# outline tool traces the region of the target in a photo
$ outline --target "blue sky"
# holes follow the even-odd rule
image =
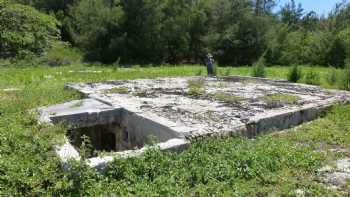
[[[326,15],[334,8],[336,3],[339,2],[343,1],[341,0],[295,0],[296,4],[301,3],[305,11],[315,11],[316,13],[320,15],[324,14]],[[280,10],[280,6],[284,5],[285,3],[291,1],[289,0],[279,0],[280,3],[279,4],[276,9]]]

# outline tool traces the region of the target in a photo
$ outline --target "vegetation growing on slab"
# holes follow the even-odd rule
[[[205,90],[205,80],[203,79],[197,79],[193,80],[189,80],[187,83],[188,87],[189,91],[188,89],[188,94],[192,96],[200,96],[204,95],[206,91]]]
[[[83,105],[84,101],[82,100],[81,100],[77,102],[71,106],[71,108],[75,108],[80,107]]]
[[[110,94],[127,94],[129,93],[129,89],[125,87],[114,87],[116,88],[109,89],[105,91],[105,93]]]
[[[209,96],[207,97],[211,98],[230,104],[236,104],[242,101],[243,99],[244,101],[244,98],[223,92],[217,92],[215,93],[207,95]]]
[[[300,99],[298,96],[288,94],[276,93],[277,94],[268,95],[262,98],[268,105],[269,106],[275,107],[283,105],[293,105],[297,104]]]

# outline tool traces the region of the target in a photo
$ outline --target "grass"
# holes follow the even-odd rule
[[[188,83],[188,94],[194,96],[200,96],[205,94],[205,83],[204,79],[197,79],[193,80],[190,80],[186,83]]]
[[[241,101],[245,99],[244,98],[236,96],[222,92],[217,92],[215,93],[207,95],[209,96],[209,97],[226,103],[231,104],[237,104]]]
[[[262,98],[268,105],[282,104],[283,105],[287,104],[289,105],[293,105],[297,104],[297,102],[301,99],[297,96],[288,94],[275,93],[277,94],[268,95]]]
[[[350,105],[337,106],[326,116],[309,124],[272,136],[262,136],[252,140],[229,137],[201,139],[189,146],[187,150],[180,154],[152,150],[138,158],[116,160],[110,164],[110,170],[100,174],[77,162],[69,172],[61,170],[60,163],[53,150],[52,145],[62,140],[66,129],[61,126],[37,125],[36,115],[29,113],[29,110],[37,107],[50,105],[80,98],[78,93],[64,89],[64,84],[71,82],[89,82],[120,79],[151,78],[167,76],[195,76],[200,69],[205,73],[205,67],[187,66],[127,69],[75,65],[55,68],[43,67],[15,68],[0,68],[0,89],[20,87],[21,91],[8,92],[0,91],[0,196],[108,196],[112,193],[117,196],[223,196],[295,196],[298,189],[305,191],[310,196],[334,196],[343,194],[325,188],[318,180],[318,169],[333,160],[346,155],[329,151],[333,147],[350,148]],[[266,71],[267,77],[286,79],[288,67],[267,67]],[[321,76],[321,87],[334,88],[325,81],[329,68],[315,68]],[[250,75],[250,67],[229,68],[232,75]],[[89,73],[69,72],[81,70],[99,70],[103,73]],[[228,68],[219,68],[221,74]],[[301,67],[306,71],[312,68]]]

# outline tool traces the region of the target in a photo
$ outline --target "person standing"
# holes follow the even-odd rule
[[[209,53],[208,52],[206,59],[207,72],[209,77],[215,76],[214,75],[214,61],[213,56]]]

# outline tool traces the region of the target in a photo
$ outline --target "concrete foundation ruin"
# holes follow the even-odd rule
[[[86,99],[66,103],[38,109],[41,115],[39,121],[53,124],[64,123],[70,128],[67,134],[67,142],[63,145],[55,148],[63,163],[71,159],[80,159],[79,148],[82,142],[82,136],[88,136],[95,150],[111,152],[108,156],[98,156],[90,158],[86,161],[91,167],[104,168],[108,162],[117,157],[129,157],[141,154],[150,147],[152,140],[157,142],[156,146],[163,150],[181,151],[194,139],[205,136],[222,135],[241,135],[250,137],[290,128],[315,119],[336,103],[348,103],[350,99],[350,92],[327,90],[314,86],[295,84],[280,80],[274,80],[246,77],[205,78],[200,77],[189,77],[185,78],[167,78],[121,81],[110,81],[94,83],[67,84],[67,88],[79,91]]]

